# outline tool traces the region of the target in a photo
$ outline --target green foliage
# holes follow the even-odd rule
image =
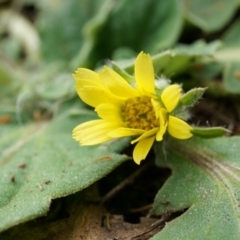
[[[93,1],[83,0],[80,1],[76,0],[67,1],[61,0],[59,1],[44,1],[42,4],[41,15],[38,20],[38,26],[40,33],[40,35],[44,43],[42,46],[42,51],[44,59],[48,61],[60,60],[61,61],[67,61],[71,59],[76,55],[76,53],[84,41],[82,30],[85,23],[93,17],[94,17],[98,10],[106,0]]]
[[[180,104],[187,107],[194,106],[199,100],[202,96],[206,90],[206,88],[196,88],[192,89],[183,95],[182,96],[180,100]]]
[[[62,197],[76,192],[85,188],[105,175],[128,158],[124,155],[119,155],[114,152],[119,151],[125,146],[126,141],[119,141],[100,146],[88,147],[81,147],[71,139],[71,132],[74,126],[81,122],[88,120],[92,118],[92,113],[86,112],[77,118],[69,117],[69,111],[66,111],[50,123],[36,123],[25,127],[24,132],[15,126],[1,127],[0,130],[1,136],[7,136],[1,139],[0,145],[1,149],[1,178],[0,191],[1,195],[0,204],[0,231],[4,230],[12,226],[35,218],[46,214],[49,208],[52,199]]]
[[[172,114],[187,119],[193,114],[192,125],[201,125],[209,120],[212,127],[193,127],[194,138],[186,141],[178,141],[167,137],[161,145],[155,145],[155,157],[152,151],[149,158],[154,158],[157,166],[171,168],[172,174],[157,194],[151,212],[155,215],[170,216],[171,220],[151,239],[239,239],[239,201],[240,197],[239,184],[239,137],[222,137],[226,134],[239,135],[240,53],[240,33],[239,0],[182,0],[120,0],[72,0],[68,1],[60,0],[42,1],[24,0],[15,5],[4,6],[0,5],[0,183],[0,231],[10,229],[0,236],[0,239],[12,239],[12,227],[49,214],[50,203],[57,198],[64,198],[74,193],[80,192],[79,210],[72,218],[81,222],[89,208],[82,199],[82,191],[105,176],[129,158],[129,139],[123,139],[96,146],[87,147],[80,146],[71,137],[72,130],[79,124],[98,117],[77,96],[71,74],[79,67],[84,67],[101,69],[104,64],[111,67],[131,84],[134,79],[134,62],[136,56],[141,50],[151,54],[155,70],[156,84],[170,81],[182,84],[185,93],[181,98],[179,104]],[[36,229],[42,232],[45,227],[57,233],[66,223],[64,219],[60,225],[40,222]],[[186,106],[197,110],[205,92],[209,102],[216,105],[206,104],[196,112],[192,111],[186,112]],[[14,228],[14,236],[20,236],[21,228]],[[26,232],[31,232],[31,225],[22,225]],[[90,220],[88,229],[92,229],[94,224]],[[51,236],[52,232],[49,236],[41,235],[40,239]],[[218,126],[226,126],[230,131]],[[179,216],[174,218],[176,211]],[[69,218],[68,223],[73,224]]]
[[[220,30],[229,21],[236,10],[236,8],[239,4],[239,0],[220,0],[222,1],[216,0],[210,0],[212,1],[204,0],[183,0],[182,3],[184,9],[184,13],[188,21],[202,29],[203,31],[210,32]]]
[[[240,91],[240,70],[240,61],[238,62],[226,63],[224,71],[224,86],[228,92],[233,93],[239,93]]]
[[[202,127],[194,127],[192,131],[192,133],[196,136],[202,137],[205,138],[209,138],[220,137],[228,133],[231,133],[228,130],[222,127],[210,127],[206,128]]]
[[[129,0],[116,1],[115,6],[110,13],[109,9],[113,3],[110,1],[101,9],[94,19],[85,26],[85,30],[87,39],[84,47],[80,52],[74,64],[91,66],[89,62],[89,58],[96,62],[99,59],[112,58],[118,55],[122,56],[126,54],[134,56],[138,52],[142,50],[152,53],[171,46],[174,44],[179,36],[182,26],[183,19],[182,16],[178,1],[174,0],[167,1],[159,0],[142,1],[132,0],[130,5]],[[106,16],[105,22],[101,19]],[[95,20],[101,18],[100,22]],[[161,21],[161,27],[158,26]]]
[[[185,211],[182,216],[166,224],[165,228],[158,234],[150,239],[167,239],[182,239],[186,240],[195,239],[228,239],[229,237],[234,240],[239,238],[239,199],[240,195],[239,186],[240,182],[239,165],[239,154],[238,147],[240,143],[239,137],[231,137],[233,138],[201,139],[197,138],[181,142],[173,142],[166,147],[172,152],[167,155],[164,163],[160,147],[156,147],[157,155],[157,164],[164,166],[169,166],[172,170],[172,174],[163,187],[156,196],[152,212],[157,215],[180,211]]]
[[[196,42],[191,45],[180,45],[175,48],[171,50],[167,50],[160,53],[152,56],[155,72],[156,74],[160,75],[162,74],[166,76],[170,76],[174,73],[176,75],[191,69],[195,64],[200,62],[204,62],[206,58],[212,57],[220,45],[220,41],[215,41],[207,45],[204,41],[201,40]],[[120,67],[133,74],[134,64],[134,60],[130,60],[126,61],[118,61],[116,64]]]

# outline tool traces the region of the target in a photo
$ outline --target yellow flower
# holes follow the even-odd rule
[[[182,120],[170,114],[176,107],[182,94],[182,90],[180,86],[176,84],[171,85],[164,89],[160,95],[156,94],[154,82],[154,71],[151,56],[142,52],[136,57],[134,73],[135,71],[136,86],[132,86],[117,73],[108,67],[104,67],[104,70],[98,73],[82,68],[77,69],[73,76],[76,81],[76,90],[79,96],[84,102],[93,107],[101,119],[89,121],[81,124],[74,128],[73,133],[73,138],[81,143],[81,145],[93,145],[108,141],[115,138],[130,136],[138,136],[135,140],[131,141],[132,144],[137,143],[133,152],[133,158],[136,163],[140,164],[141,160],[145,159],[155,139],[161,141],[166,130],[172,136],[179,139],[189,139],[192,135],[192,127]]]

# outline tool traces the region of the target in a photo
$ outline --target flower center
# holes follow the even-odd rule
[[[159,121],[156,117],[154,109],[152,105],[151,100],[149,97],[139,97],[128,99],[125,103],[125,104],[122,108],[122,114],[123,120],[125,123],[127,127],[132,128],[138,129],[149,130],[156,127],[159,127]]]

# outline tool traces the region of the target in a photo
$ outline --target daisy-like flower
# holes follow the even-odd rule
[[[132,86],[118,74],[110,68],[106,67],[100,72],[97,73],[84,68],[80,68],[72,75],[76,81],[76,90],[80,98],[86,103],[94,108],[100,119],[86,122],[81,124],[74,128],[73,133],[73,138],[81,143],[79,145],[93,145],[105,142],[115,138],[130,136],[137,136],[131,143],[136,145],[133,152],[133,158],[136,163],[140,164],[141,160],[145,159],[154,141],[162,141],[164,135],[167,130],[170,135],[178,139],[189,139],[192,135],[191,130],[194,129],[184,121],[171,114],[176,107],[180,99],[182,92],[181,86],[174,84],[167,87],[159,94],[156,93],[154,82],[154,70],[152,61],[150,55],[141,52],[137,57],[135,63],[135,86]]]

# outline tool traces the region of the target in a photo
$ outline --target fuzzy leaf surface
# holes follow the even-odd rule
[[[186,1],[182,1],[184,10],[185,16],[190,22],[199,27],[204,31],[209,32],[217,31],[218,30],[223,27],[230,20],[234,13],[237,9],[239,2],[238,0],[210,0],[212,1],[204,0],[184,0]]]
[[[158,240],[179,239],[177,240],[204,239],[216,239],[223,240],[231,238],[233,240],[239,239],[240,231],[240,211],[239,207],[240,201],[240,160],[239,151],[240,139],[239,137],[208,139],[202,139],[197,137],[186,141],[173,141],[167,145],[167,159],[163,164],[159,147],[157,149],[158,154],[157,163],[161,165],[166,163],[172,170],[172,174],[163,187],[156,196],[152,212],[157,215],[186,210],[181,216],[166,224],[165,228],[151,239]]]
[[[192,106],[198,102],[198,101],[202,96],[206,90],[206,88],[194,88],[190,90],[181,97],[180,102],[183,105],[187,107],[188,107]]]
[[[0,126],[1,139],[0,140],[0,172],[1,176],[0,183],[0,232],[10,227],[47,214],[52,199],[62,197],[77,192],[93,183],[104,176],[127,159],[127,156],[115,153],[120,150],[127,144],[126,140],[122,141],[117,141],[103,145],[87,147],[80,147],[79,144],[72,139],[71,134],[72,129],[80,123],[93,118],[91,112],[86,111],[78,117],[70,117],[67,110],[50,123],[36,123],[20,128],[17,126]]]
[[[114,7],[109,11],[104,11],[100,10],[97,17],[101,17],[100,13],[108,18],[103,21],[96,21],[97,19],[92,19],[92,21],[85,25],[84,30],[89,34],[85,34],[86,39],[85,44],[76,58],[79,65],[83,66],[94,67],[94,65],[90,65],[89,59],[97,63],[101,59],[111,59],[116,60],[125,56],[123,59],[129,58],[130,56],[135,57],[137,53],[143,50],[149,53],[153,53],[162,49],[168,48],[174,45],[179,37],[183,24],[183,20],[182,13],[179,2],[176,0],[162,1],[164,0],[154,0],[144,1],[132,0],[130,4],[128,0],[124,0],[122,1],[111,1],[106,5],[105,9],[109,9],[108,5],[112,5],[114,2]]]
[[[159,76],[164,75],[168,77],[172,77],[172,74],[176,75],[184,72],[192,67],[196,62],[200,63],[199,62],[203,61],[207,58],[211,58],[215,53],[218,48],[219,48],[221,43],[218,41],[214,41],[210,43],[207,43],[201,40],[200,40],[190,45],[180,45],[173,49],[164,51],[158,54],[152,56],[152,60],[154,65],[155,73]],[[123,69],[130,73],[133,73],[134,65],[135,60],[131,59],[126,61],[117,61],[116,63],[118,67]]]

